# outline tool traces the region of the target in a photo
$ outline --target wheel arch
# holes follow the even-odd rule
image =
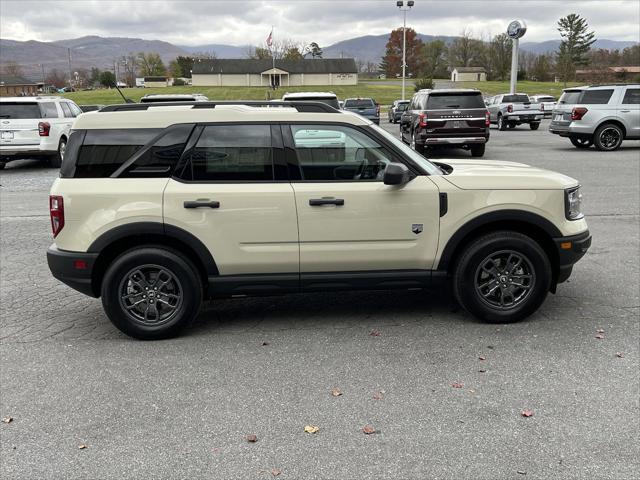
[[[623,141],[627,136],[627,130],[624,124],[619,120],[614,117],[612,117],[604,120],[600,122],[594,130],[594,136],[597,131],[597,130],[606,125],[608,125],[612,124],[617,126],[622,129],[623,135]]]
[[[108,267],[115,258],[122,253],[134,247],[144,245],[156,245],[169,247],[185,255],[196,267],[205,289],[208,284],[208,276],[218,276],[219,271],[211,253],[203,243],[193,235],[185,230],[172,225],[155,222],[137,222],[118,226],[98,237],[88,248],[88,252],[98,253],[92,274],[92,290],[99,293],[103,277]]]
[[[481,215],[469,221],[457,230],[447,243],[440,258],[437,269],[449,273],[453,271],[457,260],[466,246],[480,236],[494,231],[503,230],[515,231],[526,235],[535,240],[548,255],[553,271],[552,291],[554,291],[557,280],[559,268],[559,256],[552,238],[562,237],[561,231],[551,222],[538,214],[517,210],[504,210]]]

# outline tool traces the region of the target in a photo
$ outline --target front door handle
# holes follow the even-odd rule
[[[620,110],[620,112],[625,113],[630,113],[630,110]]]
[[[342,206],[344,205],[344,199],[336,198],[322,198],[318,199],[310,199],[309,201],[309,205],[312,206],[333,205]]]
[[[195,201],[185,201],[183,205],[184,207],[189,209],[198,208],[219,208],[221,203],[217,201],[199,200]]]

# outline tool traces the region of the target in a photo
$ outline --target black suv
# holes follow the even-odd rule
[[[470,150],[473,157],[480,157],[484,155],[485,147],[490,135],[489,130],[490,126],[489,117],[481,92],[475,89],[441,89],[435,90],[427,89],[418,91],[412,98],[408,108],[401,118],[400,123],[400,134],[403,141],[420,153],[424,152],[425,147],[446,146],[454,146]]]

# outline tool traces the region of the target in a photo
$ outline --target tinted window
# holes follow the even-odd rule
[[[340,109],[340,106],[337,97],[330,98],[326,97],[314,97],[310,96],[307,97],[284,98],[284,101],[313,101],[323,103],[329,105],[334,108]]]
[[[327,125],[292,125],[291,130],[294,141],[298,162],[300,166],[303,180],[340,181],[381,181],[387,164],[393,161],[392,155],[372,138],[350,127]]]
[[[60,178],[73,178],[78,154],[82,145],[86,130],[72,130],[69,137],[63,161],[60,170]]]
[[[627,89],[627,90],[623,99],[623,104],[640,104],[640,89]]]
[[[521,95],[515,94],[513,95],[504,95],[502,101],[504,103],[530,103],[530,99],[529,99],[528,95]]]
[[[439,109],[458,108],[462,109],[475,108],[484,108],[485,106],[481,94],[449,94],[443,95],[437,94],[433,94],[428,97],[427,109]]]
[[[107,129],[103,130],[87,130],[83,143],[78,155],[74,176],[80,178],[93,178],[108,177],[118,169],[124,162],[161,132],[161,129]]]
[[[602,89],[598,90],[587,90],[583,92],[578,103],[587,104],[607,104],[613,93],[613,89]]]
[[[150,146],[138,156],[135,160],[120,176],[127,177],[167,177],[171,175],[181,156],[187,141],[193,128],[192,124],[172,126],[158,139]]]
[[[187,179],[198,181],[258,181],[273,180],[273,169],[270,125],[216,125],[205,127],[191,155],[186,175]]]
[[[41,118],[41,114],[40,109],[37,103],[13,102],[2,102],[0,105],[0,118],[11,119],[34,119]]]
[[[407,103],[404,103],[400,104],[395,108],[399,111],[406,111],[408,107],[408,105]]]
[[[68,104],[65,102],[60,102],[60,105],[64,114],[64,117],[70,118],[74,117],[74,116],[70,109]]]
[[[574,104],[578,103],[578,99],[579,99],[582,92],[583,91],[577,90],[579,91],[567,91],[563,92],[563,93],[559,99],[558,103],[561,104]]]
[[[346,100],[344,104],[345,109],[346,108],[374,108],[375,106],[374,102],[370,99],[355,99],[351,100]]]
[[[55,103],[51,102],[42,102],[44,103],[40,103],[40,109],[42,117],[43,118],[58,118],[58,112]]]

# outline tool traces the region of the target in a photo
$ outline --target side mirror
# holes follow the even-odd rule
[[[385,185],[402,185],[408,183],[411,178],[410,173],[406,165],[399,163],[389,163],[386,168],[383,179]]]

